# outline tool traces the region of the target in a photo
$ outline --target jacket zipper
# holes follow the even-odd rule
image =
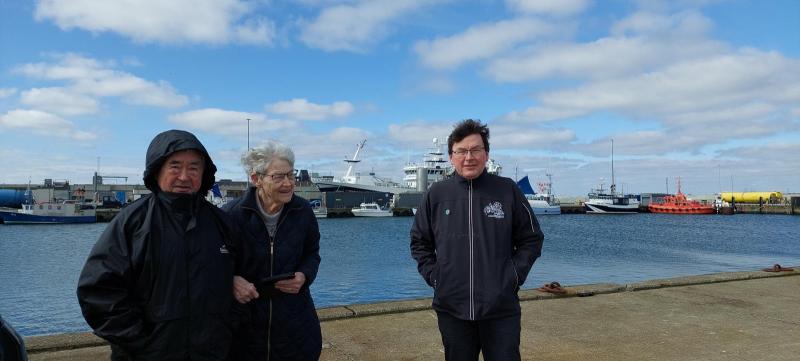
[[[268,315],[269,319],[268,323],[267,342],[267,361],[269,361],[271,357],[271,330],[272,318],[273,304],[270,296],[269,303]],[[274,252],[274,237],[270,237],[270,276],[274,275],[273,274]],[[277,225],[276,227],[276,236],[277,234]]]
[[[286,214],[282,217],[281,217],[276,225],[275,232],[275,237],[269,236],[269,232],[267,231],[270,241],[270,268],[269,277],[273,276],[274,268],[274,247],[275,239],[278,233],[278,229],[282,222],[286,218]],[[273,303],[271,297],[269,300],[269,308],[268,312],[269,318],[268,324],[267,345],[267,361],[271,360],[271,329],[273,309]],[[286,210],[288,213],[288,206]]]
[[[469,297],[470,301],[469,314],[470,320],[475,320],[474,286],[474,240],[473,217],[473,183],[471,179],[469,182],[468,213],[469,235]]]
[[[189,243],[187,235],[188,231],[183,228],[183,241],[185,245],[185,262],[186,284],[186,298],[187,308],[189,312],[189,330],[187,330],[185,344],[186,342],[187,357],[191,357],[190,354],[192,348],[191,345],[191,328],[193,327],[194,319],[191,298],[191,266],[190,267],[191,259],[191,246]]]

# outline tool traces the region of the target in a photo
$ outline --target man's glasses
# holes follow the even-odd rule
[[[469,153],[472,157],[476,157],[481,154],[485,151],[485,147],[474,147],[476,148],[466,149],[461,148],[453,150],[453,154],[459,157],[465,157]]]
[[[263,176],[268,177],[275,183],[280,183],[288,179],[293,181],[295,172],[293,169],[292,171],[285,173],[283,173],[263,174]]]

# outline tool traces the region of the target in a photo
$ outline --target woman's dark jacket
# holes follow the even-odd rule
[[[283,207],[278,222],[275,236],[270,238],[257,203],[257,188],[251,187],[243,197],[230,202],[223,207],[229,214],[236,227],[240,250],[237,254],[235,273],[258,285],[260,279],[273,275],[292,272],[302,272],[306,278],[306,283],[297,294],[282,293],[270,285],[259,286],[260,297],[244,305],[236,304],[237,319],[240,323],[235,332],[235,339],[233,347],[234,360],[318,360],[321,350],[321,334],[319,322],[309,288],[316,277],[320,262],[319,249],[319,228],[311,207],[305,199],[295,196]]]
[[[529,204],[516,184],[510,179],[489,174],[485,171],[478,177],[469,181],[457,174],[450,178],[433,184],[424,197],[412,226],[410,247],[413,258],[418,262],[418,270],[428,284],[434,288],[433,308],[464,320],[481,320],[521,314],[517,292],[526,279],[535,261],[540,255],[544,237]]]
[[[231,339],[230,308],[232,303],[233,251],[227,241],[231,230],[225,213],[202,198],[213,183],[215,168],[204,148],[190,132],[168,131],[156,137],[148,150],[145,183],[153,192],[122,209],[106,228],[93,248],[80,275],[77,293],[83,315],[96,334],[112,343],[112,359],[153,360],[224,360],[227,356]],[[192,148],[205,156],[204,177],[200,192],[192,195],[179,195],[161,192],[155,179],[162,164],[171,153]]]

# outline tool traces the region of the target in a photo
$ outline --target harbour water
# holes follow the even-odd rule
[[[569,215],[539,217],[546,238],[543,252],[523,288],[536,288],[547,282],[558,281],[564,285],[611,282],[622,284],[652,279],[721,272],[760,269],[778,263],[784,266],[800,266],[800,217],[777,215],[694,216],[686,215],[640,214],[619,216]],[[0,314],[25,336],[89,330],[82,318],[74,295],[78,274],[89,251],[106,223],[78,225],[0,225]],[[317,307],[425,297],[433,294],[416,271],[416,263],[410,258],[408,235],[412,217],[320,219],[322,265],[312,290]]]

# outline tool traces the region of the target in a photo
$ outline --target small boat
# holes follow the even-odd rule
[[[389,217],[393,216],[393,212],[389,209],[383,209],[376,203],[373,202],[369,203],[361,203],[359,207],[351,210],[352,214],[357,217]]]
[[[613,184],[610,193],[606,193],[602,187],[588,194],[588,199],[584,204],[587,208],[586,213],[591,214],[633,214],[638,213],[640,202],[636,195],[616,193]]]
[[[600,188],[591,191],[588,195],[588,200],[584,203],[587,214],[633,214],[638,213],[640,202],[639,198],[635,195],[616,192],[616,188],[614,174],[614,167],[613,138],[611,141],[611,170],[612,180],[610,188],[610,192],[606,193],[601,183]]]
[[[96,223],[96,217],[95,209],[91,206],[82,204],[72,201],[65,201],[61,203],[53,203],[23,204],[21,209],[6,209],[0,210],[0,219],[6,224],[58,224],[81,223]]]
[[[668,195],[657,201],[648,205],[648,210],[653,213],[684,214],[712,214],[716,213],[714,205],[703,204],[695,200],[688,199],[681,191],[681,187],[680,178],[677,178],[677,193],[674,195]]]
[[[536,193],[533,189],[527,175],[518,181],[517,183],[525,196],[535,215],[554,215],[561,214],[561,209],[560,205],[556,204],[555,198],[551,195],[551,187],[552,181],[545,183],[539,183],[540,193]],[[552,175],[547,174],[549,178]]]

